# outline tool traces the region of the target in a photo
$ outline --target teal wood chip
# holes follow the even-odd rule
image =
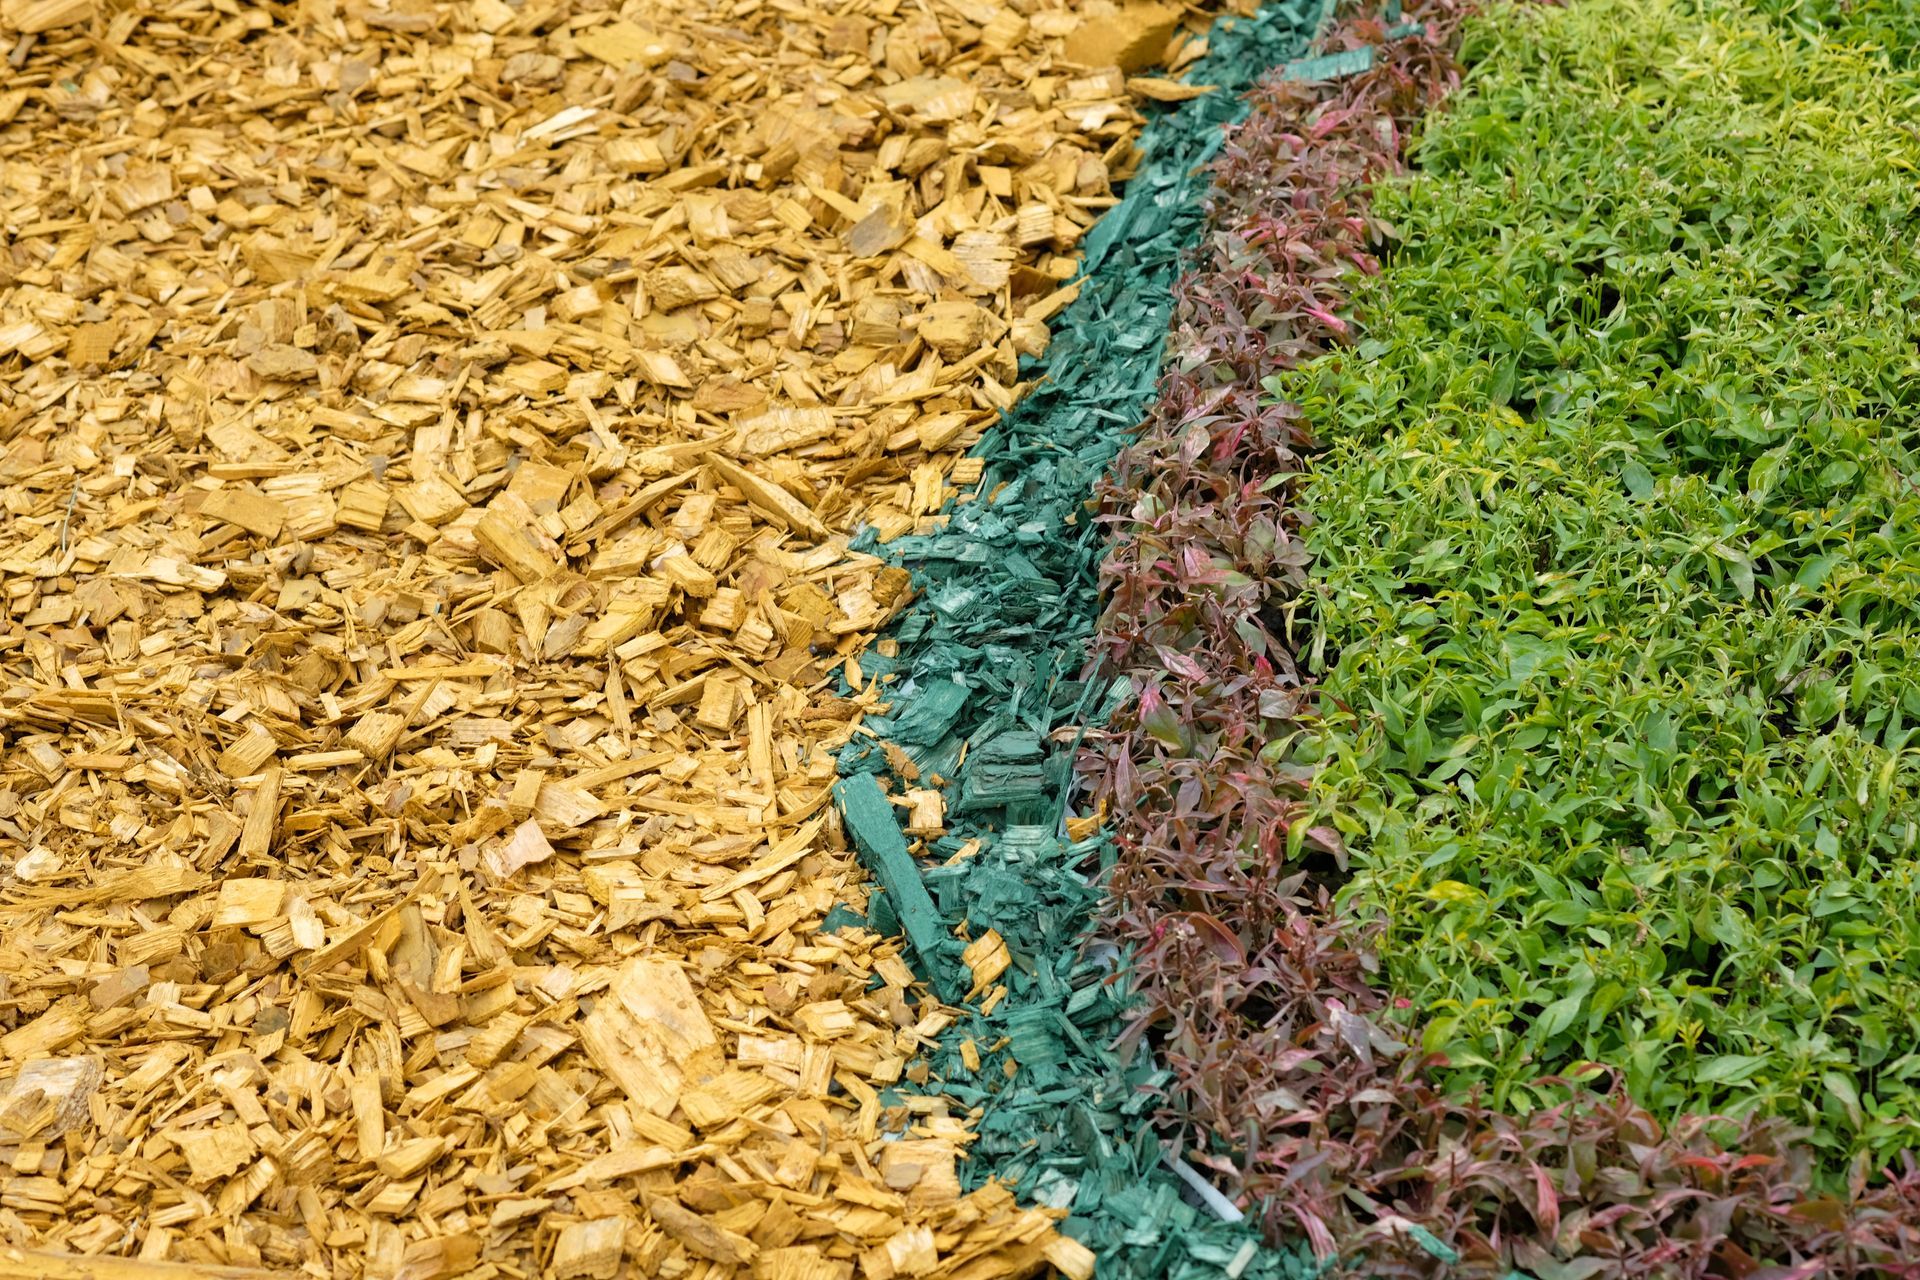
[[[1358,75],[1372,69],[1374,49],[1370,46],[1303,59],[1287,64],[1282,73],[1285,79],[1297,81],[1329,81]]]
[[[940,915],[927,892],[887,798],[871,774],[861,773],[835,784],[835,794],[847,831],[866,865],[880,883],[904,933],[922,962],[922,974],[933,979],[937,988],[951,989],[956,979],[948,972],[952,962],[942,955],[946,932]]]
[[[1281,73],[1283,79],[1305,82],[1330,81],[1356,76],[1370,70],[1374,63],[1374,46],[1364,47],[1297,60],[1286,64]],[[1398,22],[1398,5],[1391,7],[1387,17],[1392,24],[1384,32],[1385,39],[1391,41],[1401,39],[1421,31],[1425,25],[1419,22]]]
[[[834,932],[848,928],[865,928],[868,924],[866,917],[843,904],[835,904],[828,912],[823,922],[822,932]]]

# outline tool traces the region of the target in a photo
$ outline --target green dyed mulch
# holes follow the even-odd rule
[[[970,937],[997,929],[1013,954],[1006,997],[988,1017],[976,1012],[943,1035],[928,1088],[981,1111],[968,1180],[997,1177],[1027,1196],[1071,1211],[1064,1228],[1099,1252],[1102,1278],[1304,1275],[1313,1269],[1295,1253],[1260,1249],[1250,1227],[1226,1224],[1184,1200],[1149,1119],[1166,1081],[1144,1052],[1125,1058],[1111,1050],[1128,1002],[1111,947],[1086,944],[1112,850],[1103,836],[1072,845],[1063,836],[1074,743],[1060,728],[1102,721],[1115,691],[1079,679],[1098,611],[1096,572],[1105,542],[1086,505],[1123,439],[1142,419],[1157,382],[1181,255],[1200,235],[1209,161],[1257,75],[1299,54],[1322,17],[1322,0],[1280,0],[1252,20],[1223,20],[1212,29],[1210,53],[1186,78],[1221,90],[1155,116],[1141,139],[1145,158],[1119,204],[1088,235],[1083,293],[1057,321],[1038,385],[973,451],[986,462],[980,501],[954,506],[943,532],[865,547],[911,567],[918,599],[897,624],[898,659],[862,655],[864,673],[892,677],[893,713],[866,724],[912,758],[920,775],[948,778],[949,832],[920,871],[947,928],[965,922]],[[916,969],[943,991],[966,989],[958,939]],[[886,770],[884,753],[859,739],[842,760],[842,773]],[[898,919],[881,893],[871,911],[874,927],[897,932]],[[982,1052],[979,1071],[966,1070],[958,1051],[965,1040]],[[949,866],[942,861],[976,839],[980,852]]]

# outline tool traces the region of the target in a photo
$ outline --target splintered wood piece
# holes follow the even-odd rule
[[[79,1127],[87,1119],[89,1102],[103,1079],[103,1064],[98,1058],[87,1055],[28,1060],[0,1092],[0,1143],[8,1139],[49,1142]]]
[[[271,733],[258,723],[249,726],[247,731],[221,754],[216,763],[221,773],[233,778],[244,777],[258,772],[277,753],[277,744]]]
[[[1195,84],[1155,77],[1129,77],[1126,83],[1129,91],[1152,100],[1162,102],[1180,102],[1203,96],[1215,91],[1215,86]]]
[[[283,914],[291,885],[287,881],[260,879],[232,878],[222,882],[210,923],[212,927],[248,927],[262,925],[278,919]]]
[[[965,948],[962,958],[973,976],[968,999],[974,999],[1003,974],[1010,965],[1011,958],[1004,940],[997,931],[989,929]]]
[[[524,867],[545,861],[553,856],[555,851],[537,820],[530,819],[523,822],[506,838],[496,843],[486,855],[487,866],[495,877],[503,880],[509,878]]]
[[[0,1245],[0,1280],[292,1280],[299,1272],[190,1262],[174,1262],[121,1258],[105,1255],[83,1256]]]
[[[394,1273],[395,1280],[440,1280],[467,1272],[478,1260],[481,1249],[481,1239],[473,1234],[436,1237],[413,1241],[405,1246],[399,1267]]]
[[[1091,1249],[1072,1237],[1062,1234],[1053,1234],[1045,1241],[1043,1249],[1047,1262],[1068,1280],[1092,1280],[1096,1272],[1097,1257]]]
[[[921,788],[909,791],[906,797],[910,805],[910,811],[904,826],[909,835],[925,837],[942,835],[945,831],[945,798],[939,790]]]
[[[729,1267],[746,1265],[752,1261],[757,1251],[751,1240],[726,1228],[664,1196],[654,1196],[647,1203],[648,1213],[666,1234],[684,1246],[688,1253]]]
[[[828,531],[809,508],[785,489],[717,454],[708,460],[708,464],[720,479],[740,490],[757,510],[787,527],[820,538],[827,537]]]
[[[611,979],[608,999],[600,1001],[581,1027],[582,1042],[595,1061],[635,1101],[661,1117],[673,1113],[690,1073],[715,1068],[721,1060],[719,1041],[684,972],[673,962],[631,960]]]
[[[778,1092],[778,1085],[763,1074],[743,1071],[727,1071],[705,1082],[683,1090],[678,1100],[681,1110],[699,1130],[712,1130],[731,1122]]]
[[[277,825],[284,773],[280,768],[270,768],[261,776],[261,780],[251,793],[245,820],[240,830],[237,852],[242,860],[259,859],[267,854]]]
[[[561,1229],[553,1254],[552,1274],[561,1280],[573,1277],[590,1277],[606,1280],[619,1272],[627,1221],[618,1217],[607,1217],[567,1225]]]
[[[230,523],[269,540],[275,540],[286,521],[286,507],[278,500],[255,491],[236,488],[222,488],[209,495],[199,508],[202,516]]]
[[[720,676],[710,676],[703,686],[701,699],[695,718],[700,725],[718,732],[730,730],[739,713],[741,696],[740,686],[736,681]]]
[[[1182,11],[1176,5],[1156,0],[1129,0],[1110,13],[1087,13],[1066,40],[1065,52],[1068,59],[1087,67],[1117,66],[1126,72],[1138,72],[1160,61],[1178,26]]]
[[[863,1255],[862,1272],[873,1280],[891,1280],[895,1277],[923,1276],[937,1267],[939,1260],[931,1231],[924,1226],[917,1225],[900,1229],[883,1244]]]
[[[410,1140],[382,1153],[374,1162],[379,1171],[398,1182],[403,1181],[431,1165],[448,1148],[446,1139],[437,1135]]]
[[[405,715],[392,712],[378,711],[369,713],[358,721],[346,735],[344,740],[347,746],[356,750],[364,757],[377,760],[384,759],[391,753],[405,729],[407,720]]]
[[[593,29],[591,34],[576,39],[576,46],[584,53],[620,67],[633,64],[643,67],[653,67],[667,61],[684,47],[684,42],[670,35],[647,30],[628,21],[617,21]]]
[[[187,1157],[190,1181],[195,1185],[204,1186],[232,1176],[246,1166],[258,1154],[258,1148],[244,1127],[237,1125],[222,1125],[206,1129],[194,1130],[179,1134],[174,1140]]]
[[[0,29],[9,29],[25,34],[37,34],[87,22],[95,13],[95,0],[7,0],[0,8]]]

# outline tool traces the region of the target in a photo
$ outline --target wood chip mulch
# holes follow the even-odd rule
[[[1045,348],[1048,320],[1071,298],[1076,246],[1129,168],[1138,96],[1176,95],[1137,56],[1172,41],[1173,70],[1202,49],[1171,8],[1037,0],[647,2],[0,0],[0,1020],[0,1241],[0,1274],[56,1274],[19,1249],[340,1277],[988,1277],[1089,1269],[1090,1255],[997,1186],[960,1195],[967,1118],[914,1093],[914,1056],[952,1017],[916,983],[898,942],[822,923],[866,894],[829,797],[835,754],[885,700],[858,658],[908,595],[906,574],[847,548],[854,531],[926,532],[979,476],[963,451],[1019,392],[1017,356]],[[938,793],[913,797],[910,830],[939,833]]]

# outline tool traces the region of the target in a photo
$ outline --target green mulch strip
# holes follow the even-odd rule
[[[1889,73],[1882,54],[1822,43],[1738,0],[1581,0],[1564,8],[1502,8],[1468,36],[1469,88],[1425,132],[1415,178],[1379,191],[1375,209],[1399,234],[1382,273],[1359,290],[1364,342],[1277,381],[1330,446],[1307,483],[1326,719],[1304,752],[1320,768],[1314,796],[1355,850],[1344,906],[1383,925],[1378,944],[1389,989],[1412,1000],[1409,1024],[1452,1060],[1443,1080],[1523,1111],[1556,1095],[1536,1078],[1589,1059],[1623,1067],[1632,1096],[1662,1115],[1712,1111],[1805,1124],[1828,1175],[1920,1144],[1920,758],[1910,742],[1920,718],[1920,211],[1914,75]]]
[[[885,742],[906,752],[918,777],[948,779],[949,830],[918,868],[945,931],[964,923],[971,938],[995,929],[1012,952],[1006,995],[988,1016],[975,1009],[942,1036],[927,1087],[980,1112],[969,1182],[999,1177],[1023,1195],[1071,1211],[1064,1228],[1099,1252],[1101,1277],[1296,1276],[1313,1270],[1294,1253],[1261,1248],[1251,1226],[1230,1224],[1188,1203],[1148,1121],[1166,1077],[1143,1052],[1125,1058],[1111,1049],[1129,999],[1115,976],[1118,953],[1087,938],[1102,892],[1096,876],[1113,858],[1107,838],[1065,839],[1076,726],[1100,722],[1117,691],[1080,679],[1099,605],[1095,573],[1104,546],[1087,504],[1123,439],[1139,422],[1159,377],[1173,282],[1202,225],[1206,169],[1256,76],[1300,53],[1322,16],[1323,0],[1280,0],[1252,19],[1217,22],[1208,55],[1186,77],[1220,91],[1156,114],[1140,139],[1144,157],[1119,204],[1088,234],[1082,294],[1059,320],[1036,387],[973,451],[986,464],[978,501],[953,507],[941,532],[865,547],[911,567],[918,598],[892,631],[899,655],[862,654],[864,673],[891,678],[892,712],[866,723]],[[858,739],[842,759],[842,801],[866,834],[848,827],[868,859],[897,879],[903,855],[858,774],[890,772],[879,745]],[[919,958],[917,972],[950,995],[967,989],[960,939],[950,937]],[[868,921],[882,931],[901,932],[899,891],[875,894]],[[960,1059],[964,1041],[981,1055],[977,1072]],[[976,840],[978,851],[954,864],[945,860]]]

